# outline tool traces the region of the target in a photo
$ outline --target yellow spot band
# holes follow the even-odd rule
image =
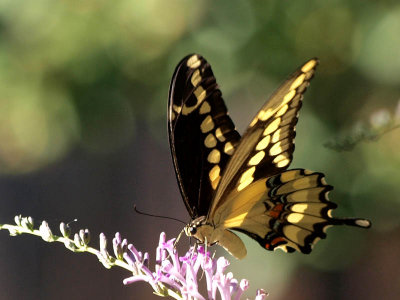
[[[266,129],[264,130],[263,134],[264,136],[268,135],[278,129],[279,125],[281,121],[281,118],[278,118],[276,119],[268,125]]]
[[[301,69],[302,72],[306,73],[310,71],[310,70],[314,68],[317,62],[316,60],[311,60],[305,64]]]
[[[217,141],[212,133],[210,133],[210,135],[209,133],[205,139],[204,143],[207,148],[212,148],[216,146],[217,142]]]
[[[214,163],[215,164],[219,163],[220,159],[220,151],[216,149],[213,149],[209,154],[207,159],[210,163]]]
[[[265,152],[263,151],[261,151],[256,154],[249,160],[248,165],[258,165],[264,157],[265,156]]]

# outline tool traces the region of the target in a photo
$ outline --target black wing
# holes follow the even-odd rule
[[[190,216],[194,218],[207,214],[212,199],[221,179],[221,175],[240,138],[229,116],[221,94],[210,66],[204,58],[197,54],[193,54],[186,57],[179,63],[175,71],[170,85],[168,111],[168,130],[172,157],[178,182],[183,199]]]

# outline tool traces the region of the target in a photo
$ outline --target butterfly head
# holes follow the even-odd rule
[[[206,243],[209,245],[211,245],[218,241],[217,240],[218,234],[220,230],[213,225],[208,222],[206,216],[202,216],[193,220],[188,224],[185,226],[184,230],[187,236],[195,238],[198,242],[202,243]]]
[[[196,238],[196,236],[198,232],[199,227],[200,227],[203,225],[206,218],[206,217],[202,216],[204,217],[200,217],[193,220],[188,224],[184,227],[185,234],[190,237],[192,236]]]
[[[188,236],[194,236],[197,232],[197,226],[191,223],[187,224],[184,228],[185,234]]]

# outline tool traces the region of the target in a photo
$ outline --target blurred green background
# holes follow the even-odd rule
[[[170,157],[166,126],[166,109],[169,81],[176,65],[185,55],[195,52],[204,56],[212,66],[232,117],[241,133],[252,117],[282,80],[309,58],[316,56],[322,62],[305,98],[297,129],[295,158],[291,167],[302,167],[326,173],[328,184],[335,186],[330,198],[340,205],[335,215],[366,217],[373,221],[373,229],[335,228],[329,230],[328,239],[319,243],[310,255],[266,251],[243,235],[250,255],[243,261],[232,261],[230,269],[236,277],[250,279],[250,297],[258,287],[270,292],[270,299],[397,299],[400,292],[400,187],[400,129],[392,130],[368,142],[362,140],[349,151],[337,151],[323,146],[326,142],[350,139],[360,131],[391,128],[400,122],[400,3],[396,1],[335,0],[257,1],[114,0],[66,1],[38,0],[1,0],[0,9],[0,223],[10,223],[16,214],[31,215],[38,221],[46,218],[55,229],[59,222],[79,218],[73,229],[90,228],[95,245],[99,232],[105,232],[110,239],[117,230],[153,258],[161,227],[170,239],[179,233],[182,225],[138,215],[133,212],[134,202],[142,210],[189,220],[179,193]],[[120,270],[106,271],[92,256],[71,254],[60,245],[49,245],[34,237],[9,238],[6,232],[0,232],[0,299],[157,299],[145,283],[124,287],[121,280],[130,275]],[[180,246],[185,251],[188,242],[184,239]],[[228,255],[219,249],[218,255]]]

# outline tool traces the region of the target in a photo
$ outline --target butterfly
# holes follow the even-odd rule
[[[176,68],[170,84],[168,109],[168,129],[171,152],[176,175],[182,197],[192,220],[184,229],[186,234],[207,245],[219,244],[235,257],[241,259],[246,256],[247,251],[243,242],[233,231],[242,232],[258,242],[262,247],[268,250],[282,249],[287,252],[295,252],[310,253],[314,245],[317,241],[326,237],[326,228],[333,225],[348,225],[366,228],[372,226],[369,220],[357,218],[334,218],[331,211],[338,205],[328,200],[328,192],[334,188],[326,183],[324,174],[303,169],[286,170],[292,160],[294,149],[295,126],[302,103],[303,95],[306,90],[318,64],[317,58],[309,60],[291,75],[272,95],[252,120],[242,137],[238,133],[228,113],[209,63],[199,54],[191,54],[183,59]]]

